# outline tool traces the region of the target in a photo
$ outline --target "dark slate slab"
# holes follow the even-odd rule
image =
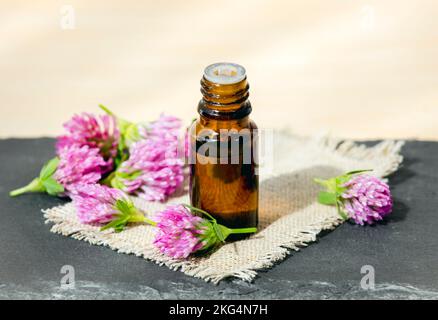
[[[0,141],[0,298],[67,298],[71,299],[94,298],[164,299],[171,298],[185,299],[210,298],[250,299],[257,298],[305,299],[393,298],[438,298],[438,200],[437,196],[438,180],[438,142],[408,142],[403,150],[405,161],[403,167],[389,179],[396,202],[394,212],[386,222],[373,227],[360,227],[346,223],[332,232],[321,235],[319,242],[293,254],[273,268],[263,272],[251,283],[235,280],[226,280],[216,286],[130,255],[118,254],[112,250],[50,233],[49,226],[45,225],[41,210],[62,203],[63,200],[40,194],[26,195],[15,199],[9,198],[7,193],[12,189],[23,185],[38,172],[44,161],[53,155],[54,139],[9,139]],[[360,272],[362,265],[372,265],[375,269],[375,290],[363,290],[360,285],[362,276]],[[60,272],[63,264],[75,267],[76,289],[61,288],[60,281],[63,276]]]

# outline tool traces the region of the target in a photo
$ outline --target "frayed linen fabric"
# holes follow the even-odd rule
[[[176,260],[161,254],[153,244],[156,230],[151,226],[140,224],[129,225],[122,233],[115,233],[110,230],[100,231],[99,227],[81,224],[71,203],[44,210],[46,223],[51,224],[51,231],[96,245],[106,246],[120,253],[132,254],[184,273],[216,284],[225,278],[234,277],[249,281],[255,278],[258,270],[268,269],[293,252],[299,250],[317,239],[318,234],[324,230],[332,230],[343,222],[335,207],[322,205],[317,202],[317,194],[321,188],[312,180],[316,178],[327,179],[352,170],[373,168],[371,174],[380,178],[385,177],[397,170],[403,159],[400,153],[403,142],[385,140],[371,147],[351,141],[333,138],[326,135],[309,138],[299,137],[286,130],[273,133],[273,156],[262,167],[260,178],[259,232],[244,240],[225,244],[207,256]],[[134,204],[150,218],[167,205],[173,203],[190,203],[186,186],[166,202],[152,202],[133,197]]]

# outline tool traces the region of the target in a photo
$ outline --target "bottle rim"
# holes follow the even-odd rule
[[[226,85],[229,84],[234,84],[240,82],[246,78],[246,71],[244,67],[240,65],[235,63],[225,62],[218,62],[220,63],[215,63],[208,66],[204,69],[204,78],[213,83]]]

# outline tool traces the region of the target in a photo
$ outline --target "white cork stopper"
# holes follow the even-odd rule
[[[237,83],[243,80],[246,76],[246,72],[245,68],[238,64],[222,62],[223,63],[217,63],[207,66],[204,71],[204,76],[208,81],[219,84],[232,84]]]

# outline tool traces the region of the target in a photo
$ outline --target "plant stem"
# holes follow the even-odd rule
[[[132,222],[144,222],[155,227],[157,224],[156,222],[150,219],[146,218],[142,212],[138,210],[136,210],[136,212],[130,217],[129,221]]]
[[[26,193],[31,192],[41,192],[45,191],[44,187],[41,182],[39,178],[36,178],[33,180],[27,185],[21,188],[19,188],[10,192],[9,194],[12,198],[13,197]]]
[[[253,233],[257,232],[257,228],[253,227],[249,227],[251,228],[243,228],[229,229],[230,231],[230,233],[234,234],[249,233]]]
[[[111,183],[112,180],[115,176],[115,171],[111,172],[108,176],[101,180],[101,183],[105,185],[110,187],[112,186]]]
[[[132,124],[130,121],[125,120],[118,117],[110,110],[105,106],[101,104],[99,104],[100,109],[101,109],[108,115],[113,117],[117,120],[121,133],[125,133],[126,130],[128,126]]]
[[[194,210],[193,211],[201,213],[205,215],[213,221],[216,221],[216,219],[207,212],[203,210],[187,204],[183,204],[183,206],[184,206],[190,210]]]
[[[103,111],[109,115],[114,116],[113,112],[108,109],[108,108],[101,104],[99,104],[99,106]]]

